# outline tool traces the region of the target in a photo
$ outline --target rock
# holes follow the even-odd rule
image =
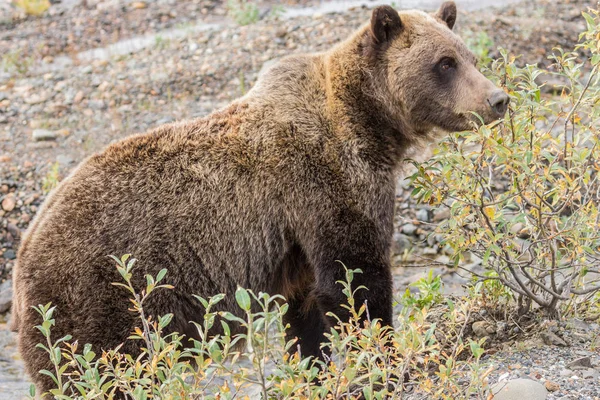
[[[1,204],[3,210],[7,212],[11,211],[15,208],[16,204],[16,200],[15,195],[11,193],[4,197]]]
[[[590,357],[581,357],[567,364],[567,368],[571,369],[572,370],[583,369],[592,368],[591,360]]]
[[[477,321],[472,324],[472,329],[476,336],[481,337],[483,337],[491,335],[495,333],[496,329],[493,324],[490,323],[486,321]]]
[[[10,223],[9,221],[6,228],[11,235],[16,239],[20,238],[21,234],[21,232],[19,228],[13,223]]]
[[[588,368],[588,369],[582,372],[582,378],[585,379],[592,379],[597,380],[599,377],[600,379],[600,372],[597,370],[592,368]]]
[[[393,234],[392,251],[395,254],[402,254],[411,247],[411,243],[408,237],[401,233],[397,232]]]
[[[559,374],[562,377],[571,377],[573,375],[573,371],[568,369],[562,369]]]
[[[437,255],[438,251],[437,245],[433,247],[427,247],[423,249],[423,255],[430,256]]]
[[[567,343],[562,339],[552,332],[548,330],[549,331],[542,332],[540,335],[541,338],[546,345],[551,345],[567,347]]]
[[[541,383],[528,379],[519,378],[505,382],[499,382],[492,386],[491,391],[493,395],[493,400],[521,400],[525,399],[530,400],[547,400],[548,392],[545,387]]]
[[[517,234],[518,238],[523,239],[529,239],[531,236],[531,229],[528,227],[524,227],[524,228],[520,230]]]
[[[418,220],[422,222],[429,222],[429,211],[426,209],[419,209],[416,214],[417,221]]]
[[[511,233],[516,235],[521,231],[522,231],[525,226],[523,223],[518,222],[518,223],[515,224],[511,226],[510,231]]]
[[[84,97],[84,92],[82,91],[78,91],[80,92],[77,92],[73,100],[73,103],[77,104],[81,102],[82,101]]]
[[[550,392],[554,392],[560,390],[560,385],[552,381],[548,380],[544,383],[545,388]]]
[[[67,155],[61,154],[56,157],[56,161],[62,166],[67,166],[74,162],[73,158]]]
[[[106,106],[105,102],[102,100],[90,100],[88,104],[88,106],[92,109],[97,110],[101,110],[107,107]]]
[[[440,209],[439,209],[434,212],[433,218],[433,222],[438,222],[446,220],[450,218],[451,214],[450,210],[448,207],[444,207]]]
[[[10,249],[6,249],[3,254],[3,258],[7,260],[12,260],[16,258],[16,254],[14,250]]]
[[[32,139],[35,141],[43,141],[56,140],[58,136],[58,133],[44,129],[34,129],[32,133]]]
[[[12,281],[8,280],[0,284],[0,313],[4,313],[10,310],[12,303],[13,292],[12,287]]]
[[[404,225],[402,228],[402,232],[407,235],[414,235],[417,230],[417,227],[414,225],[409,223],[409,224]]]
[[[133,9],[143,9],[147,8],[147,3],[142,1],[136,1],[138,2],[133,2],[131,5]]]

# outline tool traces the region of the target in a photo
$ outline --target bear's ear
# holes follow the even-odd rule
[[[371,18],[371,32],[376,42],[380,44],[392,40],[402,29],[402,23],[400,18],[398,12],[391,7],[386,5],[382,6],[378,6],[373,10]]]
[[[445,22],[449,29],[452,29],[456,21],[457,13],[457,9],[456,4],[452,1],[447,1],[442,4],[437,12],[436,11],[435,17]]]

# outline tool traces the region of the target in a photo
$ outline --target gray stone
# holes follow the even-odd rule
[[[32,133],[32,139],[35,141],[43,141],[56,140],[58,136],[58,133],[56,132],[44,129],[34,129]]]
[[[105,108],[106,108],[105,102],[102,100],[90,100],[88,104],[88,106],[92,109],[98,110],[102,110]]]
[[[8,280],[0,284],[0,313],[4,313],[10,310],[12,303],[13,292],[12,287],[12,281]]]
[[[411,243],[408,237],[401,233],[397,232],[393,234],[392,251],[395,254],[402,254],[411,247]]]
[[[582,372],[582,378],[585,379],[596,379],[600,378],[600,372],[597,370],[592,368],[588,368],[588,369]]]
[[[499,382],[492,386],[491,390],[494,400],[544,400],[548,398],[548,393],[545,387],[541,383],[528,379],[521,378],[503,382]]]
[[[569,377],[573,376],[574,372],[572,370],[568,369],[564,369],[560,371],[559,375],[562,377]]]
[[[592,368],[591,360],[590,357],[581,357],[567,364],[567,368],[574,370]]]
[[[402,228],[402,232],[407,235],[414,235],[417,229],[418,228],[414,225],[409,223],[409,224],[404,225]]]
[[[16,254],[14,250],[10,249],[6,249],[3,254],[3,258],[7,260],[12,260],[16,258]]]
[[[417,221],[418,220],[422,222],[429,222],[429,211],[426,209],[419,209],[416,214]]]
[[[0,101],[2,101],[8,98],[8,96],[6,92],[0,92]]]
[[[69,156],[64,154],[61,154],[56,157],[56,161],[62,166],[67,166],[73,163],[74,162],[73,158]]]
[[[436,246],[432,246],[434,247],[427,247],[423,249],[423,255],[427,255],[429,256],[436,255],[438,252],[438,247]]]
[[[549,331],[542,332],[540,335],[543,341],[546,345],[553,345],[566,347],[567,343],[562,339],[552,332],[548,330]]]
[[[434,212],[433,221],[434,222],[438,222],[449,219],[451,215],[450,209],[447,207],[442,207]]]

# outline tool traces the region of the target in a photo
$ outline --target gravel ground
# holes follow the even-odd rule
[[[325,50],[347,36],[369,18],[369,10],[361,7],[335,13],[319,12],[320,1],[259,1],[261,20],[252,25],[241,27],[233,24],[222,1],[206,0],[185,1],[163,0],[140,2],[117,0],[64,0],[51,7],[48,14],[40,18],[24,17],[4,3],[0,4],[0,266],[0,282],[9,280],[21,236],[44,200],[46,191],[85,157],[118,139],[170,121],[201,116],[241,95],[251,87],[263,65],[288,54]],[[530,0],[502,7],[460,12],[456,30],[469,42],[478,43],[484,31],[493,43],[490,56],[497,55],[497,45],[514,54],[523,54],[519,62],[551,66],[547,58],[555,46],[572,47],[585,24],[580,12],[596,2],[579,0],[561,1]],[[549,380],[561,386],[548,398],[577,399],[600,399],[598,371],[598,325],[590,325],[587,332],[591,339],[562,348],[530,342],[518,345],[519,351],[501,351],[488,358],[497,368],[492,375],[493,380],[526,376],[541,381]],[[443,211],[416,205],[405,182],[398,187],[394,264],[412,263],[423,256],[442,261],[447,257],[432,232],[438,222],[446,218]],[[0,398],[16,398],[11,389],[22,393],[24,385],[14,347],[14,338],[0,323]],[[427,268],[398,268],[394,270],[398,290],[427,273]],[[566,364],[582,354],[592,352],[592,375],[584,377],[581,369],[568,374]],[[444,268],[436,268],[434,272],[443,275],[447,292],[458,293],[465,279]],[[283,17],[274,17],[275,4],[296,7],[317,7],[308,15],[292,11]],[[563,336],[569,337],[575,330],[565,327]],[[0,300],[7,295],[0,285]],[[409,249],[411,256],[401,257]]]

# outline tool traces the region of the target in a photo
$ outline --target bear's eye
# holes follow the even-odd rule
[[[440,69],[443,71],[448,71],[456,67],[456,60],[450,57],[445,57],[440,60],[438,64]]]

